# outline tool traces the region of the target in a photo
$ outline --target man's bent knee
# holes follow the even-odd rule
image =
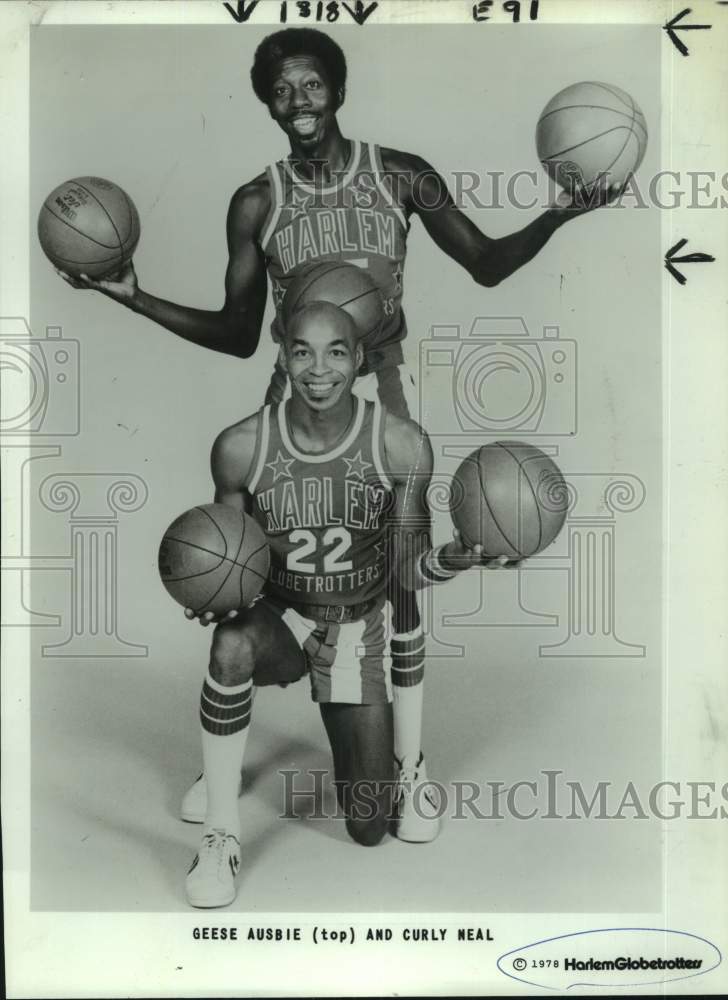
[[[231,686],[247,682],[253,675],[255,667],[255,641],[251,631],[232,622],[217,625],[213,639],[210,657],[210,675],[222,685]]]

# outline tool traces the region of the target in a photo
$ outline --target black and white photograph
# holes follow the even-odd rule
[[[0,293],[3,489],[3,834],[8,996],[198,996],[531,995],[552,991],[719,994],[726,991],[725,821],[728,816],[725,662],[725,278],[728,139],[718,106],[726,85],[727,4],[563,2],[155,2],[7,4],[0,14],[7,64]]]

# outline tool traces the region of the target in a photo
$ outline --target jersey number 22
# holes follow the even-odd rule
[[[337,573],[353,569],[353,561],[344,558],[351,545],[351,535],[347,529],[339,527],[330,527],[323,535],[321,540],[324,547],[328,548],[323,557],[323,573]],[[304,561],[316,552],[317,538],[313,532],[307,529],[297,529],[290,532],[289,541],[298,547],[287,554],[287,568],[291,571],[314,574],[317,568],[315,562]]]

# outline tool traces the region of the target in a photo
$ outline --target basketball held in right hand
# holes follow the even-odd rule
[[[73,288],[99,291],[116,301],[129,302],[133,300],[138,290],[138,282],[132,261],[128,261],[117,273],[96,281],[84,273],[76,277],[56,267],[55,272]]]

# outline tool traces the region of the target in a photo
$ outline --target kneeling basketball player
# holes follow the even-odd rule
[[[318,702],[332,752],[337,792],[350,836],[361,845],[376,845],[397,813],[391,800],[394,783],[392,697],[389,642],[391,609],[387,596],[389,575],[395,573],[409,593],[484,561],[480,548],[466,549],[458,538],[437,549],[430,548],[426,494],[433,466],[429,438],[415,422],[392,415],[377,401],[366,401],[351,392],[363,356],[355,325],[349,315],[331,304],[313,302],[295,314],[286,331],[282,359],[293,390],[289,401],[268,406],[220,433],[211,452],[216,501],[250,513],[264,529],[271,549],[271,570],[262,595],[250,607],[231,612],[214,630],[208,674],[203,683],[200,713],[207,799],[204,835],[186,881],[187,900],[196,907],[224,906],[235,899],[235,877],[242,863],[238,786],[251,712],[253,685],[288,684],[309,673],[313,700]]]

